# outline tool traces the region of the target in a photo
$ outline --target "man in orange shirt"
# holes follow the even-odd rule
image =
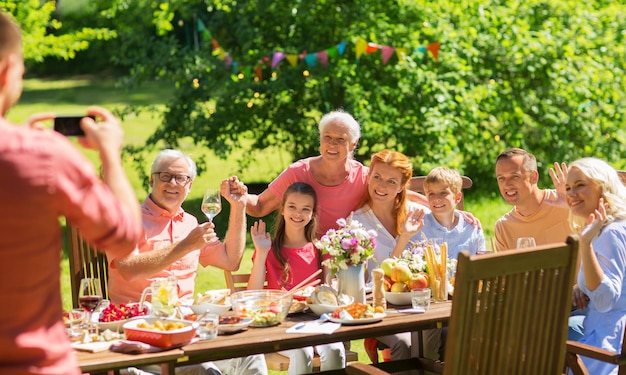
[[[96,107],[88,108],[87,113],[100,119],[97,123],[89,118],[82,119],[81,126],[86,135],[79,139],[83,146],[95,149],[99,152],[102,170],[102,182],[92,164],[63,136],[50,130],[19,127],[8,122],[5,117],[7,112],[17,101],[21,94],[24,69],[20,28],[7,14],[0,12],[0,182],[0,205],[3,211],[0,218],[0,297],[3,307],[0,311],[0,374],[80,374],[62,319],[62,303],[59,283],[62,241],[59,220],[61,216],[78,228],[83,236],[97,248],[107,250],[113,259],[126,256],[134,247],[140,231],[140,215],[136,196],[124,173],[120,156],[124,134],[117,119],[107,110]],[[49,120],[52,116],[40,115],[37,120]]]
[[[511,148],[503,152],[498,156],[495,169],[496,177],[501,195],[513,207],[511,211],[504,215],[496,222],[495,227],[496,246],[498,251],[515,249],[517,239],[521,237],[534,237],[537,245],[541,245],[565,241],[570,232],[568,221],[569,210],[565,202],[565,196],[564,187],[556,182],[557,189],[540,189],[537,184],[539,178],[536,157],[523,149]]]
[[[504,150],[497,158],[495,171],[500,193],[507,202],[514,206],[512,210],[500,218],[495,225],[496,246],[498,251],[504,250],[515,249],[517,239],[521,237],[534,237],[537,246],[553,243],[564,242],[571,232],[568,221],[569,211],[565,201],[564,175],[568,172],[565,166],[551,170],[551,176],[556,189],[540,189],[537,184],[538,178],[537,162],[535,156],[525,150],[517,148]],[[569,327],[568,339],[577,340],[583,337],[583,326],[584,312],[573,310],[569,320]],[[576,285],[575,290],[579,289]]]

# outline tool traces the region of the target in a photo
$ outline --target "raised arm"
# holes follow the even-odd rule
[[[84,147],[98,150],[102,165],[102,174],[103,182],[108,185],[115,197],[128,209],[129,213],[133,216],[137,229],[141,228],[141,216],[137,198],[131,185],[124,172],[121,157],[121,151],[123,143],[123,132],[117,118],[109,111],[100,107],[90,107],[87,111],[88,114],[93,115],[103,121],[97,122],[88,117],[83,118],[81,122],[81,126],[85,132],[85,136],[78,139]]]
[[[259,220],[252,226],[250,230],[255,249],[255,256],[253,260],[253,264],[252,269],[248,283],[247,289],[252,290],[259,289],[263,289],[266,277],[266,267],[265,265],[267,256],[271,250],[271,241],[270,234],[266,230],[266,225],[263,220]]]
[[[280,203],[280,198],[276,197],[269,189],[265,189],[260,195],[252,194],[247,194],[246,210],[247,214],[254,217],[262,217],[267,215],[275,210],[279,207]]]

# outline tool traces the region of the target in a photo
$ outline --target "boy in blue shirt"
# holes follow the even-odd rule
[[[430,212],[424,215],[422,230],[412,237],[412,241],[422,241],[424,237],[428,239],[441,238],[447,245],[449,259],[457,259],[459,252],[465,250],[469,251],[473,255],[485,249],[485,239],[482,229],[473,226],[465,221],[456,207],[462,198],[462,178],[458,172],[445,167],[437,167],[430,171],[424,182],[424,194],[428,201]],[[444,361],[445,345],[447,329],[422,330],[422,337],[424,344],[424,356],[431,359]],[[418,348],[417,340],[419,340],[419,332],[412,332],[412,348]]]
[[[424,194],[427,199],[431,212],[424,214],[424,226],[422,230],[412,237],[412,241],[420,241],[424,236],[429,239],[434,238],[440,238],[447,243],[448,251],[448,258],[456,259],[460,251],[467,250],[473,255],[485,249],[485,238],[482,230],[466,222],[456,208],[462,197],[462,178],[458,172],[445,167],[437,167],[430,171],[424,182]]]

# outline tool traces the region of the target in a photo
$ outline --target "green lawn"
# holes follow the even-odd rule
[[[82,114],[88,105],[99,105],[109,109],[121,108],[127,104],[163,105],[167,100],[170,90],[167,84],[159,83],[151,83],[139,89],[130,91],[116,87],[112,79],[92,79],[86,77],[67,79],[27,79],[24,83],[24,93],[18,105],[8,113],[8,120],[20,123],[36,112],[55,112],[60,115]],[[255,163],[239,174],[236,163],[211,157],[207,167],[210,172],[198,177],[192,186],[192,190],[184,206],[186,210],[196,215],[201,222],[206,221],[199,210],[203,189],[210,186],[217,187],[222,179],[235,174],[244,182],[257,181],[271,181],[289,162],[289,155],[283,150],[269,150],[265,152],[259,152]],[[466,197],[465,208],[481,220],[486,236],[492,236],[495,220],[510,209],[496,192],[479,192],[480,184],[474,181],[474,186]],[[144,142],[161,120],[144,113],[126,116],[123,123],[127,143],[136,145]],[[226,287],[222,271],[213,267],[198,270],[196,285],[196,292]],[[65,256],[61,264],[62,272],[61,280],[63,304],[65,309],[71,308],[71,300],[67,257]],[[139,199],[143,200],[147,193],[128,159],[125,167]],[[193,157],[204,154],[213,157],[211,150],[196,147],[191,140],[184,140],[180,148]],[[228,213],[228,206],[215,220],[218,231],[222,236],[226,228]],[[249,272],[251,267],[251,242],[248,237],[248,246],[240,268],[241,272]],[[352,350],[358,351],[360,360],[368,361],[362,346],[362,340],[353,341]],[[86,155],[95,162],[98,160],[94,152],[86,151]],[[233,160],[239,155],[233,155]],[[147,171],[150,165],[145,165]]]

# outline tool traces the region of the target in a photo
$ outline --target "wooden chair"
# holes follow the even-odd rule
[[[537,374],[563,374],[567,333],[578,250],[578,237],[570,236],[565,244],[561,243],[520,250],[469,257],[469,252],[463,252],[459,255],[451,314],[446,345],[445,362],[442,370],[444,375],[501,374],[514,375]],[[403,370],[419,368],[436,369],[438,363],[423,359],[402,360]],[[374,366],[387,371],[399,371],[392,360]],[[351,374],[368,374],[370,369],[361,367],[344,372]]]
[[[250,274],[233,274],[225,269],[224,274],[227,287],[233,293],[246,289]],[[265,357],[268,369],[274,371],[287,371],[289,366],[289,358],[281,354],[275,352],[273,353],[266,353]],[[358,353],[347,349],[345,353],[346,357],[346,362],[351,362],[358,361]],[[315,355],[312,362],[314,370],[319,371],[321,365],[319,356]]]
[[[108,299],[108,265],[106,255],[92,247],[80,234],[76,228],[69,223],[66,224],[66,240],[67,244],[70,273],[70,279],[72,298],[72,304],[74,308],[80,307],[78,300],[79,288],[81,279],[86,278],[98,278],[100,281],[104,299]]]
[[[411,178],[408,188],[413,191],[424,194],[424,182],[427,176],[416,176]],[[462,190],[472,187],[473,182],[470,178],[466,176],[462,176]],[[463,196],[457,207],[460,210],[464,210],[464,199]]]

